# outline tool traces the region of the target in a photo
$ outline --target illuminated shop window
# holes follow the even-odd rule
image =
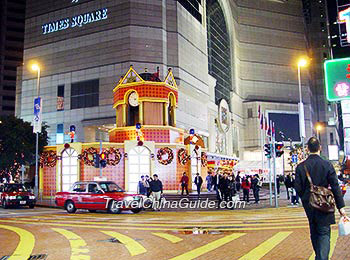
[[[61,178],[62,176],[61,183],[62,191],[67,191],[69,190],[73,183],[77,181],[78,173],[78,153],[72,148],[67,148],[69,149],[65,149],[62,153],[62,173]]]
[[[137,192],[137,187],[138,183],[141,178],[141,175],[151,175],[150,168],[150,153],[149,149],[143,146],[137,146],[128,153],[128,167],[129,165],[128,174],[128,191]]]

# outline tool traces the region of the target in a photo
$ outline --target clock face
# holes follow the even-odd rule
[[[130,105],[134,107],[138,106],[139,105],[138,102],[138,97],[136,92],[132,92],[129,96],[128,100],[129,104]]]

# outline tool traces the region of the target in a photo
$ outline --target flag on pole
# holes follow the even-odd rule
[[[264,127],[264,116],[262,115],[260,119],[260,129],[262,129],[263,131]]]
[[[272,122],[272,136],[275,137],[275,124],[276,123]]]
[[[259,104],[258,109],[258,116],[259,120],[261,120],[261,116],[262,116],[261,112],[261,108]]]
[[[264,125],[264,129],[266,132],[267,134],[268,128],[268,120],[265,116],[264,120],[265,118],[264,122],[265,121]]]
[[[268,136],[272,136],[272,121],[270,120],[268,125],[267,134]]]

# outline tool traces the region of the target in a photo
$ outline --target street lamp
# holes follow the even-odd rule
[[[320,131],[322,131],[323,127],[321,123],[317,123],[316,125],[316,129],[317,137],[319,140],[320,142]]]
[[[38,147],[39,133],[40,132],[36,131],[36,146],[35,163],[35,182],[34,193],[37,198],[38,196]],[[37,71],[37,96],[39,99],[40,85],[40,66],[36,63],[32,65],[31,68],[33,71]]]
[[[303,58],[301,58],[298,62],[298,76],[299,94],[299,102],[298,106],[299,116],[299,128],[301,143],[302,144],[303,156],[304,158],[305,152],[304,145],[305,131],[304,112],[304,106],[302,102],[301,80],[301,67],[305,67],[307,64],[307,60]]]

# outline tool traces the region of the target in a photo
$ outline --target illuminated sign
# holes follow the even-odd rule
[[[339,23],[345,23],[346,35],[347,42],[350,43],[350,33],[347,32],[350,32],[350,7],[344,10],[339,12]]]
[[[343,48],[350,45],[350,4],[348,0],[337,0],[337,6],[338,20],[339,34],[340,44]],[[348,34],[349,31],[349,36]]]
[[[350,100],[350,58],[346,58],[344,59],[339,59],[329,60],[324,63],[325,83],[327,97],[328,101]]]
[[[82,14],[74,16],[70,18],[65,18],[52,22],[42,25],[42,32],[43,34],[47,34],[51,33],[68,29],[68,28],[81,27],[84,25],[95,22],[107,19],[107,13],[108,9],[107,8],[103,8],[95,11]]]

